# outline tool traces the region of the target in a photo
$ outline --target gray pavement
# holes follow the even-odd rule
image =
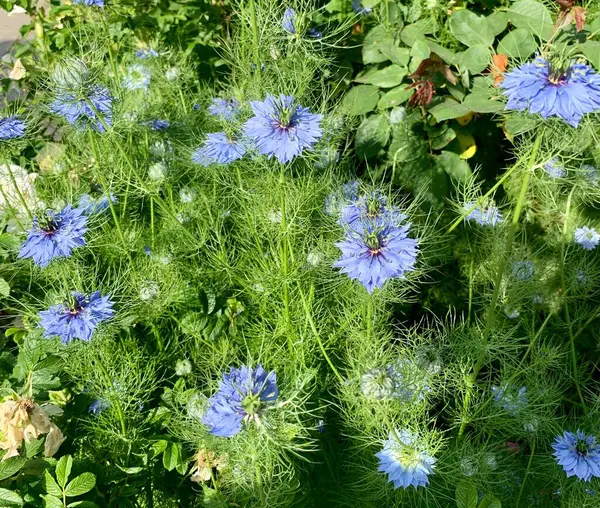
[[[8,52],[13,42],[20,38],[19,30],[22,25],[26,24],[30,21],[27,14],[11,14],[10,16],[5,11],[0,9],[0,58]]]

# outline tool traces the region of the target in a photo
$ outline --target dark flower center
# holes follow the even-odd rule
[[[260,397],[260,393],[255,394],[251,394],[246,396],[242,402],[242,405],[245,411],[249,415],[255,415],[258,411],[260,407],[261,403]]]
[[[286,130],[293,127],[292,122],[294,110],[293,108],[281,105],[277,107],[277,114],[276,123],[279,128]]]
[[[566,83],[568,76],[570,68],[569,62],[560,57],[556,57],[551,59],[549,65],[549,70],[548,79],[551,84],[557,85],[561,85]]]
[[[39,219],[38,224],[41,231],[47,236],[52,236],[57,232],[61,225],[60,219],[49,217],[43,217],[45,218]]]
[[[67,299],[64,306],[68,309],[67,313],[73,316],[78,315],[83,309],[83,302],[75,296],[71,294]]]
[[[575,446],[575,450],[577,451],[579,455],[585,457],[589,453],[590,449],[590,447],[586,440],[579,439],[576,444]]]
[[[368,248],[372,256],[378,255],[382,247],[382,243],[380,237],[377,232],[373,231],[366,234],[363,239],[365,244]]]

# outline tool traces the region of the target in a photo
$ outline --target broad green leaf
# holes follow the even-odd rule
[[[360,85],[350,89],[344,97],[342,103],[342,107],[345,111],[345,113],[352,116],[362,115],[374,110],[377,106],[380,97],[378,88],[371,85]]]
[[[497,11],[486,17],[487,21],[495,36],[496,36],[503,32],[507,28],[508,22],[508,16],[505,12]]]
[[[415,42],[410,50],[410,56],[414,59],[418,59],[419,62],[429,57],[431,52],[426,40],[420,39]]]
[[[97,507],[99,506],[94,503],[89,501],[84,500],[82,501],[78,501],[71,503],[67,505],[67,508],[99,508]]]
[[[598,71],[600,71],[600,41],[588,41],[583,44],[579,46],[581,50],[592,66]]]
[[[96,478],[94,474],[89,472],[85,472],[73,479],[66,487],[65,492],[68,497],[74,497],[85,494],[94,488],[96,484]]]
[[[389,139],[390,127],[387,116],[381,115],[372,115],[363,120],[357,129],[355,141],[357,155],[360,157],[372,157],[385,147]]]
[[[457,508],[477,508],[477,500],[478,502],[477,490],[474,486],[464,481],[460,481],[458,485],[455,492],[455,497]]]
[[[406,68],[394,64],[384,68],[371,73],[371,72],[355,80],[359,82],[369,84],[383,88],[390,88],[399,85],[408,72]]]
[[[182,454],[181,449],[181,445],[177,443],[168,443],[168,444],[163,454],[163,465],[168,471],[172,471],[181,461],[181,456]]]
[[[553,21],[550,13],[543,3],[533,0],[517,0],[508,10],[508,17],[510,22],[518,28],[522,28],[527,29],[542,39],[547,40],[551,37],[553,30]]]
[[[480,113],[496,113],[504,110],[505,104],[500,101],[491,99],[485,95],[477,94],[472,93],[472,94],[467,95],[462,104],[467,107],[469,111]]]
[[[432,167],[421,172],[414,177],[414,193],[422,197],[434,208],[438,208],[444,205],[449,195],[449,180],[447,175],[442,168]]]
[[[431,18],[425,18],[409,25],[405,26],[400,35],[401,40],[406,46],[411,47],[419,39],[424,39],[426,34],[432,34],[437,31],[437,27]]]
[[[45,484],[46,492],[54,496],[61,497],[62,495],[62,490],[47,469],[44,474],[45,478]]]
[[[361,3],[364,8],[372,8],[378,5],[381,1],[382,0],[362,0]]]
[[[13,491],[4,488],[0,488],[0,507],[4,508],[15,507],[19,507],[24,505],[24,501],[19,494]]]
[[[440,150],[446,146],[456,138],[456,132],[450,127],[446,123],[442,123],[428,129],[430,144],[431,142],[431,148],[435,150]]]
[[[529,116],[511,116],[506,122],[504,127],[507,133],[513,136],[527,132],[535,128],[538,122],[535,117]]]
[[[383,24],[370,29],[364,39],[362,50],[363,64],[374,63],[378,63],[386,61],[389,58],[380,51],[381,46],[389,44],[391,38]]]
[[[465,182],[468,180],[471,175],[471,171],[469,165],[465,160],[461,159],[459,155],[453,152],[443,151],[437,156],[437,158],[443,168],[449,176],[458,181]]]
[[[59,485],[63,488],[66,486],[71,471],[72,465],[72,458],[69,454],[65,456],[61,457],[56,466],[56,478]]]
[[[410,50],[407,48],[399,48],[390,38],[389,42],[385,41],[381,44],[380,52],[388,58],[393,63],[405,67],[407,66],[410,59]]]
[[[0,296],[7,297],[9,296],[10,292],[10,285],[2,278],[0,278]]]
[[[457,59],[457,54],[446,48],[428,39],[426,41],[431,52],[437,54],[442,60],[448,64],[455,64]]]
[[[62,501],[58,498],[48,494],[41,496],[44,500],[45,504],[45,508],[64,508]]]
[[[385,109],[397,106],[405,102],[410,99],[414,92],[414,88],[408,88],[407,85],[401,85],[395,88],[394,88],[382,96],[377,105],[378,109]]]
[[[13,457],[1,462],[0,463],[0,481],[10,477],[20,470],[24,466],[27,461],[27,459],[23,457]]]
[[[423,158],[428,154],[429,146],[422,133],[415,133],[411,128],[406,126],[406,122],[394,126],[392,133],[392,139],[388,151],[388,156],[391,162],[398,164],[404,164],[408,162]]]
[[[469,111],[468,107],[451,99],[447,99],[446,101],[433,107],[429,111],[434,117],[437,122],[441,122],[445,120],[457,118],[466,115]]]
[[[518,28],[511,31],[499,42],[497,49],[498,53],[503,53],[512,58],[523,59],[527,59],[530,55],[534,53],[537,48],[537,43],[528,29],[522,28]]]
[[[461,42],[467,46],[483,45],[490,46],[493,44],[495,35],[486,18],[477,15],[466,9],[455,11],[450,18],[450,28],[453,35]]]
[[[478,508],[502,508],[501,502],[496,498],[495,497],[488,494],[484,496],[480,503]]]
[[[162,439],[153,443],[151,447],[152,452],[152,456],[153,458],[164,452],[168,444],[167,440]]]
[[[491,54],[490,51],[486,45],[476,45],[469,48],[460,56],[459,61],[460,65],[468,69],[473,74],[479,74],[489,66],[491,58]]]

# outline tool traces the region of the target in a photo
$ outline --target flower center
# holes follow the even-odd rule
[[[369,197],[366,202],[366,213],[368,217],[374,218],[378,217],[381,213],[382,209],[382,205],[381,200],[376,197]]]
[[[292,120],[294,109],[290,107],[286,107],[280,104],[277,108],[277,115],[276,122],[279,128],[287,130],[295,125],[292,125]]]
[[[575,446],[575,450],[577,451],[579,455],[583,457],[587,456],[590,450],[590,447],[586,440],[583,440],[579,439],[576,444]]]
[[[72,316],[76,316],[83,310],[83,306],[81,301],[73,295],[70,295],[67,299],[65,303],[65,307],[67,308],[67,313]]]
[[[60,218],[58,219],[46,216],[38,220],[38,224],[41,231],[47,236],[51,236],[55,234],[59,228],[61,224]]]
[[[556,57],[550,60],[548,79],[551,84],[557,85],[561,85],[565,84],[570,70],[570,63],[563,58],[559,57]]]
[[[407,469],[416,467],[421,461],[419,452],[415,448],[408,446],[404,444],[401,444],[396,452],[396,457],[398,461],[403,467]]]
[[[252,416],[256,414],[260,408],[261,402],[260,397],[260,393],[255,394],[251,394],[245,397],[243,401],[242,400],[242,405],[244,409],[247,414]]]
[[[363,239],[365,244],[368,248],[372,256],[378,255],[382,247],[380,238],[376,231],[372,231],[374,232],[369,232],[365,235]]]

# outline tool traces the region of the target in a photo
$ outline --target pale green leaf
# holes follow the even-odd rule
[[[10,292],[10,286],[6,281],[5,279],[1,278],[0,279],[0,296],[7,297],[9,296]]]
[[[45,484],[46,492],[54,496],[61,497],[62,495],[62,490],[47,469],[44,474],[45,478]]]
[[[17,472],[24,466],[28,459],[21,457],[13,457],[0,462],[0,480],[3,480],[13,475]]]
[[[462,104],[467,107],[470,111],[480,113],[496,113],[504,110],[505,106],[503,102],[496,100],[491,100],[488,96],[480,94],[468,94]]]
[[[502,508],[501,502],[496,498],[495,497],[488,494],[488,495],[484,496],[480,503],[478,508]]]
[[[389,140],[390,126],[387,116],[381,115],[372,115],[365,119],[360,125],[357,130],[355,139],[357,156],[362,157],[371,157],[378,154],[385,146]]]
[[[405,26],[400,35],[401,40],[409,47],[412,47],[415,42],[420,39],[424,39],[426,34],[432,34],[437,31],[437,27],[434,21],[429,17],[406,26]]]
[[[443,151],[436,157],[447,174],[457,181],[466,182],[472,174],[469,166],[465,160],[461,159],[459,155],[453,152]]]
[[[458,485],[455,492],[455,497],[457,508],[477,508],[477,500],[478,502],[477,490],[474,486],[464,481],[460,481]]]
[[[544,4],[534,0],[517,0],[508,10],[509,21],[518,28],[522,28],[527,29],[535,35],[545,40],[549,39],[553,32],[553,21],[550,13]]]
[[[72,465],[72,458],[69,454],[65,456],[61,457],[56,466],[56,478],[59,485],[63,488],[66,486],[71,471]]]
[[[579,46],[582,52],[588,60],[593,67],[598,71],[600,71],[600,41],[588,41],[583,44]]]
[[[169,443],[166,448],[163,454],[163,465],[168,471],[172,471],[181,461],[181,457],[182,453],[181,449],[181,445],[177,443]]]
[[[377,87],[370,85],[360,85],[350,89],[344,97],[342,101],[342,107],[347,115],[362,115],[374,110],[377,106],[380,97],[379,90]]]
[[[433,107],[429,111],[434,117],[438,123],[445,120],[457,118],[466,115],[469,111],[468,107],[451,99],[447,99],[446,101]]]
[[[486,45],[476,45],[469,48],[460,56],[459,61],[460,65],[468,69],[473,74],[479,74],[489,66],[491,59],[491,55],[490,51]]]
[[[62,501],[58,498],[47,494],[42,496],[44,500],[45,504],[45,508],[64,508]]]
[[[505,12],[501,11],[497,11],[487,16],[487,20],[488,24],[496,36],[503,32],[507,28],[508,22],[508,16]]]
[[[407,85],[401,85],[395,88],[394,88],[382,96],[377,105],[378,109],[385,109],[395,107],[405,102],[410,99],[414,92],[414,88],[408,88]]]
[[[89,472],[85,472],[73,479],[66,487],[65,492],[68,497],[74,497],[85,494],[94,488],[96,484],[96,478],[94,474]]]
[[[468,46],[482,45],[491,46],[494,41],[495,35],[486,18],[478,15],[466,9],[462,9],[454,12],[450,18],[450,28],[452,33],[459,41]]]
[[[389,58],[380,51],[381,46],[388,45],[391,38],[386,29],[382,24],[369,30],[363,42],[362,52],[363,64],[374,63],[378,63],[386,61]]]
[[[362,77],[359,82],[369,84],[383,88],[390,88],[399,85],[408,72],[406,68],[394,64],[383,69],[381,69]]]
[[[537,44],[534,38],[528,29],[522,28],[518,28],[508,33],[499,43],[497,49],[498,53],[503,53],[512,58],[521,59],[519,60],[526,59],[535,52],[537,48]]]
[[[18,507],[23,506],[24,502],[22,498],[18,493],[4,488],[0,488],[0,507],[5,508]]]

